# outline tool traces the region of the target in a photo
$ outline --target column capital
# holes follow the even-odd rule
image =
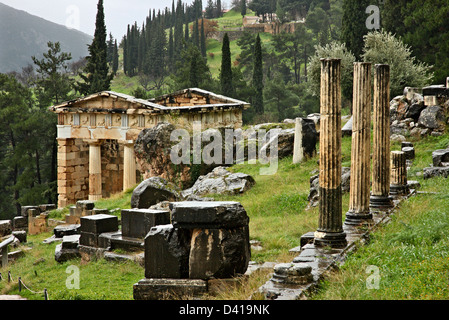
[[[135,141],[133,140],[118,140],[119,145],[120,144],[127,145],[134,145],[135,143]]]
[[[102,144],[103,142],[103,140],[95,139],[84,139],[82,140],[90,145],[97,146],[98,146]]]

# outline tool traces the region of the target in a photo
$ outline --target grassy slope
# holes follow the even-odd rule
[[[392,217],[392,223],[376,232],[370,245],[361,248],[347,260],[341,271],[330,276],[315,299],[398,299],[449,298],[447,283],[449,262],[447,258],[449,251],[449,238],[446,232],[449,222],[449,209],[447,205],[449,198],[449,181],[445,179],[424,180],[414,175],[430,164],[432,151],[449,145],[449,135],[437,138],[429,137],[415,144],[417,156],[414,162],[409,179],[416,179],[421,182],[423,191],[440,193],[434,194],[418,195],[405,202]],[[309,186],[309,178],[318,167],[316,157],[302,164],[293,165],[290,157],[280,161],[277,173],[271,176],[263,176],[259,174],[260,165],[235,165],[232,170],[251,174],[256,179],[256,185],[244,194],[237,196],[216,196],[216,200],[233,200],[241,202],[250,216],[250,238],[261,241],[263,251],[252,251],[252,260],[260,262],[269,261],[287,262],[294,257],[287,251],[298,245],[302,234],[316,229],[318,221],[318,208],[306,209]],[[81,266],[79,259],[62,264],[56,263],[54,259],[55,244],[45,245],[41,241],[52,234],[45,234],[37,236],[29,236],[28,246],[34,248],[9,268],[14,278],[21,276],[26,285],[36,292],[47,288],[51,299],[132,299],[132,285],[144,276],[143,267],[130,263],[114,263],[101,260]],[[97,208],[129,208],[130,192],[97,202]],[[365,272],[367,265],[379,266],[381,278],[379,290],[366,290],[365,282],[368,276]],[[71,264],[80,268],[80,290],[70,290],[66,288],[66,268]],[[343,138],[343,166],[349,166],[351,138]],[[0,281],[0,293],[18,294],[17,283],[10,284]],[[248,290],[230,291],[222,299],[245,299],[248,295]],[[266,275],[258,274],[252,285],[255,289],[267,280]],[[343,198],[343,219],[349,197],[346,193]],[[33,299],[43,297],[29,294],[25,291],[24,296]],[[398,150],[400,144],[394,143],[391,149]],[[0,270],[4,276],[8,270]]]
[[[220,41],[213,39],[209,39],[206,41],[207,53],[207,63],[210,69],[213,78],[218,79],[221,66],[221,55],[222,45]],[[139,81],[137,76],[133,77],[129,77],[119,70],[111,85],[111,90],[127,94],[132,94],[133,91],[139,87]],[[219,30],[224,30],[224,26],[238,27],[242,27],[242,17],[239,12],[233,11],[226,12],[222,18],[215,19],[218,20]],[[237,45],[237,41],[235,40],[230,41],[231,58],[234,63],[241,51],[240,47]],[[271,39],[271,35],[263,33],[261,36],[262,41],[266,42]],[[123,63],[123,56],[120,52],[120,63]],[[251,15],[251,12],[247,13]]]
[[[432,163],[431,152],[437,149],[446,148],[449,144],[449,136],[439,138],[429,137],[414,144],[417,156],[409,173],[409,180],[417,180],[422,184],[421,191],[438,193],[418,194],[403,203],[398,211],[393,214],[391,223],[374,233],[370,244],[361,248],[348,259],[341,269],[328,277],[315,299],[390,300],[406,299],[411,300],[434,299],[449,299],[449,289],[447,282],[449,275],[449,236],[447,232],[449,225],[449,180],[442,178],[436,178],[425,180],[414,175]],[[371,289],[367,284],[373,284],[370,272],[367,272],[369,266],[375,266],[379,272],[380,279],[378,288]],[[392,148],[399,149],[397,143]]]

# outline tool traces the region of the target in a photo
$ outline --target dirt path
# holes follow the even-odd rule
[[[20,296],[16,295],[0,295],[0,300],[28,300]]]

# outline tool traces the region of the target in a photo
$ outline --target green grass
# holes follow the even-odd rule
[[[372,234],[370,244],[359,248],[354,254],[350,255],[339,271],[328,276],[313,299],[340,300],[398,300],[449,299],[449,235],[447,231],[449,227],[449,180],[444,178],[435,178],[424,180],[421,175],[417,174],[432,163],[431,153],[436,149],[448,147],[449,143],[448,135],[440,137],[428,137],[419,141],[410,137],[414,143],[416,154],[416,158],[409,173],[409,179],[418,180],[421,184],[421,191],[426,192],[414,196],[402,203],[400,207],[392,216],[391,222]],[[380,276],[378,289],[367,287],[371,282],[373,274],[369,272],[368,266],[376,266]],[[393,143],[392,150],[399,150],[399,143]]]
[[[404,202],[392,217],[392,222],[373,233],[370,244],[361,247],[347,259],[341,270],[328,276],[313,299],[449,299],[447,281],[449,274],[449,236],[447,232],[449,225],[449,180],[442,178],[424,180],[418,173],[432,162],[431,155],[434,149],[447,147],[449,135],[440,137],[429,137],[415,143],[416,157],[409,178],[418,180],[422,186],[420,190],[439,193],[419,194]],[[276,174],[267,176],[261,175],[260,170],[264,165],[235,165],[229,170],[251,174],[256,180],[255,186],[240,196],[215,196],[215,200],[229,200],[241,202],[250,217],[250,239],[260,240],[263,250],[253,251],[251,259],[258,262],[290,262],[293,257],[288,250],[299,245],[301,234],[316,230],[318,222],[318,208],[306,209],[310,177],[318,168],[317,157],[296,165],[291,163],[292,157],[279,160],[279,166]],[[52,234],[29,236],[26,246],[33,248],[6,270],[0,269],[4,279],[10,269],[15,281],[19,275],[25,284],[34,291],[41,291],[46,287],[51,299],[86,299],[123,300],[132,299],[132,285],[144,277],[144,268],[134,263],[117,263],[100,260],[81,265],[80,258],[59,265],[54,259],[55,243],[47,245],[41,242]],[[258,274],[240,289],[230,291],[220,297],[226,299],[246,299],[249,293],[267,280],[268,274]],[[127,192],[98,202],[95,207],[111,209],[130,207],[131,189]],[[380,289],[367,289],[366,281],[369,276],[366,272],[368,266],[376,266],[380,273]],[[66,283],[71,274],[65,273],[70,265],[80,269],[80,290],[67,289]],[[345,137],[342,141],[343,165],[350,165],[351,137]],[[18,294],[17,282],[0,281],[0,294]],[[20,294],[30,299],[43,299],[42,295],[34,295],[25,290]],[[349,194],[343,194],[343,218],[349,202]],[[398,150],[400,143],[392,143],[392,150]],[[52,215],[64,215],[55,211]]]

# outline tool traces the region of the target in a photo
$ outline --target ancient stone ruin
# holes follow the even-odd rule
[[[51,107],[50,110],[58,115],[57,135],[58,143],[58,207],[64,207],[80,200],[97,200],[128,189],[135,186],[145,172],[137,166],[134,147],[140,132],[146,128],[154,128],[158,123],[165,122],[188,128],[195,121],[201,123],[202,129],[222,127],[240,128],[242,124],[242,111],[249,107],[248,103],[222,96],[196,88],[191,88],[149,100],[137,99],[127,95],[108,91],[95,94]]]
[[[171,224],[161,225],[153,227],[145,238],[145,278],[134,285],[134,300],[155,300],[175,297],[179,298],[204,294],[215,281],[222,279],[229,279],[245,273],[250,260],[249,219],[243,207],[237,202],[223,202],[207,201],[203,202],[187,201],[188,202],[170,202],[170,212]]]

